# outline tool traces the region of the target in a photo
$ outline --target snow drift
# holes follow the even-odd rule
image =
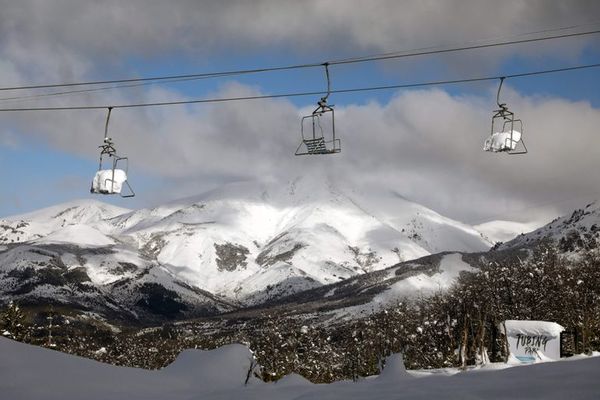
[[[453,374],[430,374],[423,378],[411,378],[399,364],[402,360],[397,357],[390,359],[390,369],[378,379],[364,379],[357,383],[339,382],[332,384],[313,385],[298,377],[291,377],[274,384],[267,384],[254,380],[244,387],[250,354],[247,348],[239,345],[226,346],[216,350],[186,352],[170,366],[162,370],[152,371],[114,366],[0,338],[0,392],[3,398],[14,400],[36,399],[57,400],[72,400],[84,398],[89,400],[182,399],[201,398],[206,400],[239,398],[268,400],[305,399],[400,399],[496,399],[519,398],[552,400],[557,399],[596,399],[600,389],[597,372],[600,367],[600,358],[540,364],[499,370],[478,370]]]

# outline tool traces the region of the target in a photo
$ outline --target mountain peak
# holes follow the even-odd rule
[[[410,202],[393,190],[346,187],[323,176],[304,176],[291,179],[285,183],[248,181],[231,183],[195,196],[147,209],[129,211],[95,201],[78,200],[20,216],[27,224],[13,241],[43,243],[69,243],[81,247],[120,245],[128,251],[165,268],[177,279],[236,301],[287,281],[287,285],[276,290],[282,295],[301,288],[336,282],[358,274],[390,267],[398,262],[413,259],[441,251],[484,251],[491,246],[473,227],[445,217],[417,203]]]
[[[71,225],[98,225],[109,219],[130,211],[129,210],[91,199],[79,199],[24,214],[8,217],[0,220],[1,224],[0,235],[0,243],[17,243],[40,239]],[[73,236],[67,234],[68,238]]]
[[[11,216],[2,219],[10,221],[21,220],[25,220],[56,219],[77,213],[80,215],[83,213],[89,216],[96,216],[102,219],[111,218],[129,212],[130,210],[92,199],[77,199],[70,201],[23,214]],[[90,222],[89,221],[80,221],[82,222]]]

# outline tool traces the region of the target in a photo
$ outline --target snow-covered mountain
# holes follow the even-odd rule
[[[532,222],[526,223],[502,220],[495,220],[475,225],[474,228],[482,233],[487,240],[493,242],[493,243],[510,241],[519,235],[531,232],[540,227],[541,223]]]
[[[558,246],[558,250],[563,253],[570,253],[577,252],[582,249],[597,246],[600,242],[600,205],[595,202],[593,202],[580,209],[575,210],[570,214],[557,218],[549,223],[529,233],[522,234],[498,247],[501,249],[512,249],[522,247],[529,247],[534,245],[542,240],[549,240],[553,242]]]
[[[401,262],[445,251],[475,252],[486,250],[492,245],[473,227],[445,217],[388,190],[366,192],[354,189],[341,189],[327,181],[303,178],[284,185],[249,182],[230,184],[204,194],[153,208],[130,211],[95,201],[78,201],[0,220],[0,291],[5,294],[46,297],[68,301],[84,298],[138,312],[146,306],[152,311],[176,312],[180,310],[225,311],[241,305],[251,305],[390,267]]]
[[[103,221],[125,213],[129,210],[92,200],[77,200],[25,214],[0,219],[0,244],[21,243],[32,241],[38,239],[44,240],[49,235],[55,235],[55,240],[76,244],[80,241],[91,242],[82,244],[94,244],[103,245],[107,238],[101,238],[92,226],[101,225]],[[84,226],[89,226],[88,231],[73,235],[77,230],[73,225],[79,225],[81,230],[85,230]],[[101,241],[97,244],[94,239]]]
[[[600,208],[596,203],[592,203],[529,233],[518,234],[513,240],[494,246],[490,251],[476,252],[443,252],[400,263],[386,269],[356,276],[337,283],[308,290],[279,299],[275,306],[299,311],[308,315],[317,313],[325,319],[352,318],[361,313],[379,309],[407,298],[415,298],[429,295],[438,291],[447,289],[462,271],[475,271],[488,264],[499,265],[503,263],[517,264],[531,256],[532,250],[542,243],[548,241],[562,256],[577,257],[585,250],[598,249],[600,244]],[[503,228],[509,229],[527,226],[520,224],[506,224],[502,221],[488,224],[488,230],[499,232]]]

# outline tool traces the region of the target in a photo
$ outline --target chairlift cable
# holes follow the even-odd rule
[[[122,108],[134,108],[178,105],[212,103],[216,103],[237,101],[254,100],[322,95],[325,92],[319,91],[312,91],[310,92],[297,92],[262,95],[219,98],[211,98],[161,102],[138,103],[106,105],[74,106],[28,107],[20,108],[0,108],[0,112],[50,111],[75,110],[87,110],[104,109],[111,107],[115,109]],[[335,89],[330,91],[331,94],[351,93],[421,87],[480,82],[495,80],[502,78],[514,78],[532,76],[600,67],[600,63],[590,64],[545,70],[541,70],[497,76],[492,76],[460,79],[389,85],[357,88]]]
[[[329,64],[334,65],[351,64],[356,63],[378,61],[428,55],[440,54],[453,52],[489,48],[508,45],[521,44],[542,41],[565,38],[575,37],[600,33],[600,29],[595,31],[580,32],[536,38],[524,39],[492,43],[473,45],[443,49],[429,50],[406,53],[394,54],[396,53],[370,56],[363,58],[357,58],[353,59],[329,61]]]
[[[106,84],[114,84],[138,82],[159,81],[165,81],[177,79],[207,78],[258,73],[279,71],[315,67],[322,66],[322,63],[315,63],[311,64],[302,64],[286,66],[251,69],[226,71],[222,72],[215,72],[191,74],[164,76],[160,76],[141,78],[130,78],[114,80],[108,80],[64,83],[52,84],[46,84],[22,86],[10,87],[0,87],[0,91],[26,90],[64,87],[87,86]]]
[[[84,89],[60,91],[58,92],[44,93],[29,95],[0,98],[0,101],[29,100],[47,97],[59,96],[63,95],[89,93],[94,92],[111,90],[123,88],[127,88],[144,86],[157,84],[153,81],[149,81],[147,82],[133,83],[92,88]],[[174,83],[205,79],[208,77],[192,77],[190,78],[176,78],[169,80],[162,81],[161,83]]]
[[[522,33],[515,35],[506,35],[498,37],[480,40],[464,42],[463,44],[481,44],[487,42],[520,37],[553,32],[557,32],[579,28],[599,25],[600,21],[584,24],[567,26],[558,28],[547,29]],[[371,54],[366,56],[335,60],[339,62],[344,61],[361,60],[359,59],[368,58],[386,56],[398,54],[406,54],[412,52],[423,51],[427,50],[440,49],[444,47],[451,46],[451,44],[444,46],[429,46],[410,50]]]
[[[25,90],[64,87],[87,86],[105,84],[114,84],[153,81],[166,81],[175,79],[196,78],[204,78],[249,74],[320,67],[325,64],[321,62],[319,63],[312,63],[251,69],[246,69],[216,72],[178,75],[120,79],[50,84],[31,85],[7,87],[0,87],[0,91]],[[454,52],[511,45],[590,35],[599,34],[600,30],[589,31],[570,33],[525,39],[513,40],[490,43],[465,46],[443,49],[407,52],[389,53],[378,55],[346,59],[332,60],[325,62],[330,65],[338,65],[377,61]]]

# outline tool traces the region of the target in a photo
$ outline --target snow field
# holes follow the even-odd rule
[[[266,384],[254,379],[244,385],[250,365],[251,353],[245,346],[233,344],[211,351],[189,350],[183,352],[170,366],[158,371],[119,367],[98,362],[0,338],[0,392],[3,398],[17,400],[33,399],[70,400],[85,398],[91,400],[169,399],[173,400],[202,398],[208,400],[241,398],[266,400],[309,399],[353,400],[358,399],[491,399],[596,399],[600,390],[597,372],[600,367],[600,357],[585,358],[575,357],[563,361],[510,368],[507,364],[493,364],[484,369],[473,369],[463,372],[445,370],[413,373],[405,370],[399,354],[387,360],[387,367],[380,376],[361,380],[355,383],[349,381],[315,385],[296,375],[290,375],[275,383]]]

